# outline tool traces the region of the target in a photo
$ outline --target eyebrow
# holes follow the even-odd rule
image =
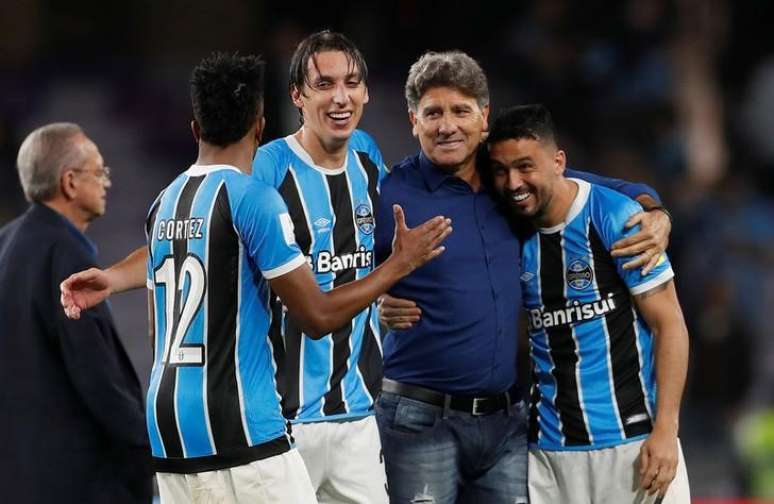
[[[333,81],[336,79],[333,76],[325,74],[319,73],[315,78],[313,82],[319,82],[324,80]],[[344,76],[344,80],[356,79],[357,80],[362,80],[362,75],[357,71],[348,73]]]

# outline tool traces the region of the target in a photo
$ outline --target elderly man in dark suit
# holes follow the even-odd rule
[[[144,421],[143,395],[138,378],[117,335],[108,305],[100,304],[77,320],[66,319],[59,302],[59,283],[71,274],[95,265],[95,247],[83,233],[91,221],[105,213],[106,190],[110,187],[109,172],[96,146],[76,124],[58,123],[37,128],[22,143],[17,162],[22,187],[30,206],[24,214],[0,229],[0,410],[0,486],[4,502],[146,503],[151,501],[152,487],[149,446]]]

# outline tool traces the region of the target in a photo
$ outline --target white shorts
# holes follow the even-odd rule
[[[385,471],[381,453],[381,445],[375,417],[372,415],[358,420],[337,422],[328,421],[293,424],[292,431],[296,445],[305,463],[320,503],[384,504],[388,502]]]
[[[157,480],[162,504],[239,504],[243,503],[258,504],[295,503],[302,504],[317,504],[315,494],[302,460],[296,448],[285,453],[232,468],[191,474],[157,473]]]
[[[640,448],[644,440],[641,440],[608,448],[585,451],[562,451],[530,450],[528,460],[528,477],[529,495],[531,504],[567,503],[577,504],[605,503],[626,504],[649,504],[658,502],[656,496],[649,496],[640,488],[639,461]],[[675,478],[670,484],[662,504],[690,504],[690,493],[687,473],[683,454],[678,439],[678,464]]]

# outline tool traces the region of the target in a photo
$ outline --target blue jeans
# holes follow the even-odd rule
[[[377,400],[375,410],[383,448],[390,500],[391,504],[446,504],[464,503],[511,504],[527,503],[527,437],[526,418],[523,403],[511,406],[511,410],[480,416],[447,409],[445,415],[443,408],[384,391]]]

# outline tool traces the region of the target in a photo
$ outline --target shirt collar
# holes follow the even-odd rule
[[[65,228],[84,245],[91,255],[96,258],[98,251],[96,244],[93,242],[72,223],[65,217],[58,212],[44,204],[36,203],[32,203],[28,211],[32,215],[52,223],[60,225],[63,223]]]
[[[446,181],[454,177],[454,175],[446,173],[436,165],[421,151],[419,157],[419,170],[427,186],[430,191],[435,191]]]

